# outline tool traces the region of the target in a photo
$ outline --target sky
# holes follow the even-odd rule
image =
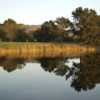
[[[11,18],[15,20],[15,21],[19,23],[30,24],[30,25],[32,24],[36,25],[37,24],[41,24],[46,21],[50,20],[54,20],[58,17],[63,17],[61,16],[65,17],[70,18],[72,17],[71,12],[77,8],[77,7],[81,7],[80,6],[85,8],[86,7],[91,8],[96,10],[99,15],[100,13],[100,0],[0,0],[0,23],[3,23],[5,19]]]

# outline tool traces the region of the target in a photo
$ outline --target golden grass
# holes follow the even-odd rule
[[[20,57],[27,58],[25,57],[41,58],[45,57],[47,58],[62,57],[70,57],[83,55],[88,53],[92,53],[96,51],[97,50],[93,47],[84,46],[73,44],[56,43],[37,43],[27,42],[23,43],[19,42],[20,43],[12,42],[6,43],[6,42],[4,43],[0,43],[0,57],[6,56],[11,57]]]

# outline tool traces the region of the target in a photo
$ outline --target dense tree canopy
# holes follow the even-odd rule
[[[85,8],[83,9],[80,7],[78,8],[74,11],[73,10],[72,14],[74,18],[74,22],[77,26],[78,27],[81,29],[78,31],[79,35],[81,41],[88,44],[91,43],[89,44],[93,44],[94,41],[94,44],[97,43],[97,40],[100,39],[100,16],[98,16],[96,12],[94,12],[96,11],[91,9]]]
[[[70,27],[71,23],[67,18],[61,17],[62,18],[58,18],[54,21],[49,21],[42,24],[41,29],[34,34],[34,36],[37,40],[38,41],[42,41],[45,42],[43,41],[50,42],[63,42],[67,39],[68,33],[67,35],[68,31],[67,33],[66,28]]]
[[[100,15],[97,14],[95,10],[90,9],[86,8],[78,7],[72,12],[73,20],[73,22],[71,19],[71,21],[67,18],[63,17],[59,17],[55,20],[47,21],[42,24],[40,28],[34,29],[34,27],[27,25],[19,24],[15,21],[11,19],[5,20],[3,24],[0,24],[0,41],[11,41],[24,42],[29,41],[46,42],[77,42],[85,44],[98,45],[100,45]]]

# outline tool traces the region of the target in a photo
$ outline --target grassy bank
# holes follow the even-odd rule
[[[78,56],[89,53],[95,52],[95,48],[94,47],[84,46],[73,44],[56,43],[45,43],[41,42],[43,43],[35,42],[36,43],[30,42],[8,42],[10,43],[5,42],[4,43],[0,43],[0,54],[1,58],[3,56],[18,57],[26,57],[41,58],[46,57],[46,58],[50,57],[48,58],[61,57],[69,57]]]

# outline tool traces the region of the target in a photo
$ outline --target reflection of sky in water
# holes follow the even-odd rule
[[[87,100],[91,99],[92,100],[100,100],[99,95],[100,91],[100,87],[98,86],[93,90],[85,92],[77,93],[74,89],[70,87],[70,84],[71,80],[66,81],[65,78],[66,77],[61,77],[57,76],[53,73],[46,72],[41,68],[39,63],[27,63],[25,67],[22,69],[18,69],[10,73],[7,72],[2,69],[0,69],[0,100],[85,100],[83,99]],[[66,64],[72,65],[72,62],[80,63],[80,59],[69,59],[67,63],[66,61]]]
[[[77,64],[80,63],[80,58],[71,58],[73,59],[68,59],[66,63],[64,64],[67,65],[70,67],[72,67],[74,62],[75,63]]]

